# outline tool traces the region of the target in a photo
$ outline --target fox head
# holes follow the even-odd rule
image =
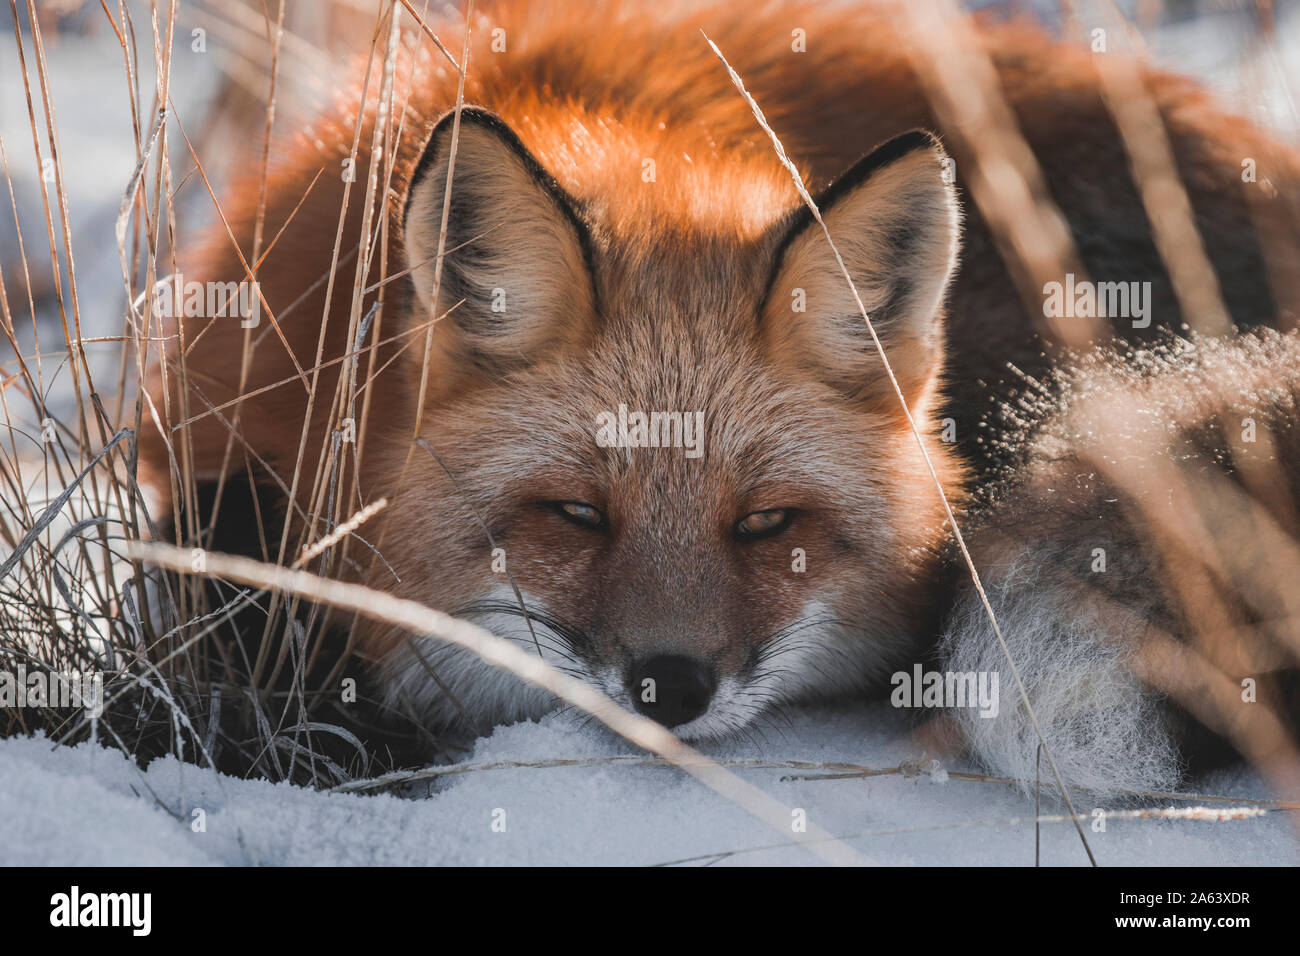
[[[409,188],[402,230],[411,279],[409,393],[424,396],[420,444],[412,454],[408,433],[373,452],[385,473],[404,476],[389,508],[386,560],[374,583],[471,619],[692,740],[726,735],[780,702],[856,692],[884,678],[913,644],[925,604],[923,590],[943,537],[943,513],[916,439],[826,236],[768,153],[713,168],[714,181],[648,182],[636,173],[596,186],[567,171],[564,186],[508,126],[487,111],[464,109],[454,152],[451,114],[436,125]],[[942,370],[942,309],[959,244],[959,205],[943,174],[944,153],[933,136],[912,131],[881,146],[843,173],[816,201],[942,478],[955,475],[930,418]],[[393,695],[432,720],[463,721],[475,727],[544,713],[554,701],[457,649],[387,631],[366,637]]]

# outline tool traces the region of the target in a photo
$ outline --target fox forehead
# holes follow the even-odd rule
[[[598,245],[592,264],[602,342],[612,355],[625,355],[629,361],[688,348],[691,354],[683,356],[701,361],[727,359],[755,342],[760,310],[766,295],[776,246],[776,226],[785,216],[774,216],[764,234],[755,238],[720,237],[681,226],[668,233],[656,233],[649,227],[630,237],[602,236],[598,228],[594,230]]]
[[[466,450],[465,469],[478,470],[504,490],[577,499],[582,491],[599,496],[625,488],[628,501],[671,503],[686,494],[698,507],[749,502],[764,508],[842,503],[845,507],[887,493],[888,474],[863,468],[864,460],[889,461],[911,437],[840,401],[818,382],[802,380],[772,365],[753,347],[732,346],[725,361],[702,358],[707,349],[687,338],[667,345],[654,339],[600,338],[580,353],[518,374],[514,379],[481,390],[443,413],[437,431]],[[701,454],[690,457],[685,441],[663,447],[637,447],[635,443],[601,447],[600,430],[611,421],[617,428],[638,412],[654,423],[654,437],[677,437],[694,442]]]

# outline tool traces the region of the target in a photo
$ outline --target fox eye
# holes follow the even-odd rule
[[[775,535],[786,529],[792,521],[794,514],[793,509],[770,509],[751,513],[737,523],[735,530],[738,536],[749,539],[757,539]]]
[[[574,523],[587,528],[600,528],[606,522],[603,513],[593,506],[582,502],[554,502],[554,507],[561,516]]]

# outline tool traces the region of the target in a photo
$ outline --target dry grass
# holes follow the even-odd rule
[[[93,737],[115,745],[143,762],[166,752],[230,771],[326,787],[394,767],[403,754],[427,747],[427,731],[400,715],[384,714],[364,695],[345,717],[336,692],[343,667],[361,670],[341,647],[324,650],[326,629],[318,619],[302,623],[277,594],[147,565],[125,552],[129,542],[158,539],[169,524],[184,549],[208,548],[231,496],[250,493],[243,476],[254,454],[239,440],[240,402],[215,411],[229,424],[228,475],[218,482],[206,526],[199,527],[187,429],[175,431],[172,514],[153,514],[136,480],[135,436],[148,420],[190,420],[205,410],[155,407],[142,385],[146,367],[187,380],[184,342],[179,361],[165,365],[153,305],[158,278],[174,273],[179,197],[205,193],[219,227],[227,220],[203,157],[229,152],[203,148],[208,133],[239,121],[260,146],[261,197],[252,247],[243,261],[250,281],[282,232],[267,236],[263,212],[283,66],[296,74],[329,64],[329,53],[287,28],[285,4],[201,6],[204,25],[228,41],[213,114],[202,121],[181,115],[172,94],[172,53],[196,11],[177,2],[84,4],[61,20],[11,0],[14,34],[37,167],[52,158],[54,177],[38,180],[50,263],[33,261],[31,239],[17,232],[17,276],[0,271],[0,304],[11,355],[0,367],[6,442],[0,461],[0,536],[6,554],[0,579],[0,667],[102,673],[106,704],[103,716],[37,707],[0,710],[0,735],[41,731],[66,744]],[[44,45],[63,26],[88,30],[110,30],[122,53],[124,106],[129,108],[138,162],[122,196],[116,226],[125,310],[120,335],[89,339],[82,335],[68,211]],[[319,534],[311,541],[279,543],[280,558],[322,561],[382,506],[372,506],[346,522],[338,495],[305,523]],[[298,10],[298,26],[308,32],[345,35],[360,14],[357,5]],[[242,395],[257,334],[280,334],[277,317],[262,303],[270,325],[245,331],[239,382]],[[116,381],[95,381],[87,352],[112,348],[121,356]],[[398,19],[385,15],[388,38],[381,96],[391,96]],[[64,335],[58,344],[40,340],[37,310],[54,305]],[[363,276],[376,243],[362,253],[336,254],[330,274],[353,265]],[[241,639],[237,620],[263,619],[259,644]],[[351,277],[338,283],[354,301],[354,325],[364,289]],[[391,149],[394,134],[380,127],[369,149]],[[4,165],[15,223],[21,219],[7,158]],[[309,389],[323,365],[297,371]],[[365,198],[372,209],[381,183],[371,177]],[[291,482],[313,480],[313,471],[302,466]],[[51,391],[67,398],[56,409],[46,406]],[[24,327],[38,330],[30,347],[23,340]],[[367,347],[346,358],[357,363],[372,352]],[[252,97],[259,101],[255,114],[243,108]]]

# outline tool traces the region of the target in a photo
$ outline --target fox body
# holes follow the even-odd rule
[[[1005,447],[979,439],[981,418],[1029,377],[1047,378],[1058,357],[1021,301],[986,227],[960,184],[968,156],[949,152],[890,9],[724,3],[713,6],[508,4],[475,11],[462,112],[455,114],[457,71],[431,50],[402,55],[386,129],[397,141],[390,168],[366,154],[376,130],[375,76],[363,105],[358,81],[339,110],[274,154],[266,192],[266,234],[278,236],[257,271],[265,321],[251,332],[230,319],[175,322],[151,390],[165,429],[142,436],[142,465],[161,491],[247,469],[278,497],[291,528],[314,540],[355,508],[384,496],[390,505],[365,531],[383,561],[351,548],[366,584],[474,619],[694,739],[726,735],[781,702],[871,691],[935,640],[959,591],[944,585],[948,528],[922,455],[837,263],[762,131],[698,31],[703,27],[732,61],[805,176],[873,321],[939,477],[957,507],[1007,465]],[[1149,283],[1152,328],[1115,330],[1139,340],[1182,321],[1087,53],[1052,46],[1027,27],[994,27],[980,36],[1093,279]],[[1280,322],[1270,289],[1267,239],[1293,231],[1300,165],[1252,126],[1219,111],[1187,80],[1146,73],[1233,318],[1242,326]],[[435,723],[480,726],[544,713],[554,701],[485,663],[434,641],[359,621],[353,637],[391,698]],[[248,276],[223,227],[185,269],[185,276],[237,281]],[[223,206],[235,240],[248,257],[261,191],[253,176]],[[1242,156],[1272,156],[1273,201],[1255,210],[1240,177]],[[357,496],[332,496],[320,463],[336,466]],[[385,233],[386,256],[369,255],[364,223]],[[459,50],[463,24],[435,27],[450,49]],[[378,182],[379,209],[364,209],[369,178]],[[808,53],[792,48],[793,30],[805,30]],[[355,448],[330,452],[355,427]],[[939,438],[946,418],[957,440]]]

